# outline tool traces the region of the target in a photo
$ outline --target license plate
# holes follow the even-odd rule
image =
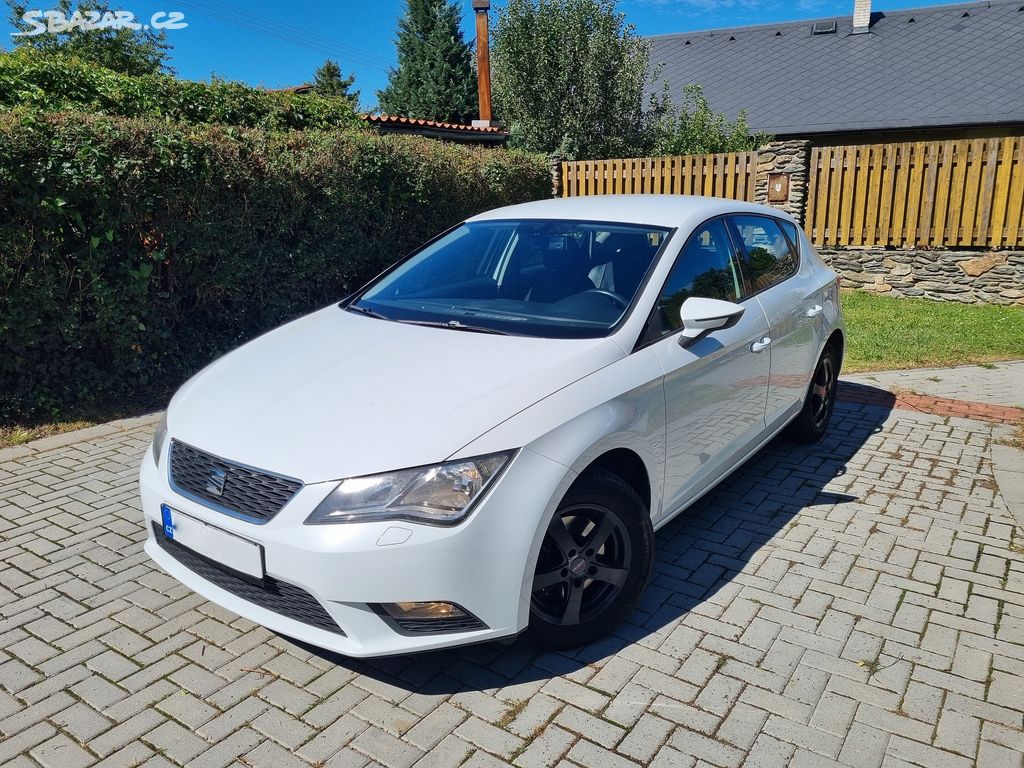
[[[228,568],[258,579],[264,576],[262,546],[177,511],[164,504],[161,508],[162,527],[164,536],[201,555]]]

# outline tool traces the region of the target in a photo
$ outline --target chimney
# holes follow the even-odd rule
[[[854,0],[854,9],[852,31],[853,34],[859,34],[869,32],[871,20],[871,0]]]
[[[492,118],[491,90],[489,60],[488,19],[488,13],[490,6],[490,0],[473,0],[472,6],[475,14],[478,83],[479,109],[479,119],[471,122],[474,127],[497,127],[497,123]]]

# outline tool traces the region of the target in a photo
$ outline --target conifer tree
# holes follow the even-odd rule
[[[313,86],[314,92],[322,96],[345,98],[356,111],[359,107],[359,90],[351,91],[350,88],[354,85],[355,79],[354,74],[350,74],[347,78],[343,77],[340,66],[335,61],[328,59],[315,71]]]
[[[460,26],[459,6],[446,0],[407,0],[406,10],[399,22],[396,44],[398,56],[398,67],[390,71],[388,86],[377,93],[380,106],[383,113],[457,123],[470,121],[477,112],[476,81],[472,63],[472,48],[464,40]]]

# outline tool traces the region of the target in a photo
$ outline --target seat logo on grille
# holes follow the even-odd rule
[[[211,470],[207,478],[205,489],[208,493],[218,496],[222,496],[223,494],[228,472],[229,471],[225,469],[216,468]]]

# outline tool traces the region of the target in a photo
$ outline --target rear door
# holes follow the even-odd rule
[[[808,274],[813,264],[801,264],[796,245],[784,231],[788,226],[796,234],[794,224],[770,216],[751,214],[739,214],[729,217],[734,233],[743,250],[743,268],[753,294],[762,307],[768,320],[770,342],[770,374],[765,417],[768,427],[773,428],[796,413],[800,408],[807,390],[817,351],[816,316],[822,312],[823,303],[820,290]]]
[[[769,358],[761,345],[768,333],[768,322],[757,299],[746,299],[738,255],[724,219],[716,218],[698,227],[681,251],[661,292],[643,341],[653,346],[664,371],[664,387],[666,402],[666,461],[663,511],[671,514],[720,477],[722,472],[760,440],[765,428],[764,418],[769,372]],[[713,298],[742,303],[746,310],[734,326],[710,332],[687,348],[679,344],[681,325],[679,311],[683,301],[691,297]]]

